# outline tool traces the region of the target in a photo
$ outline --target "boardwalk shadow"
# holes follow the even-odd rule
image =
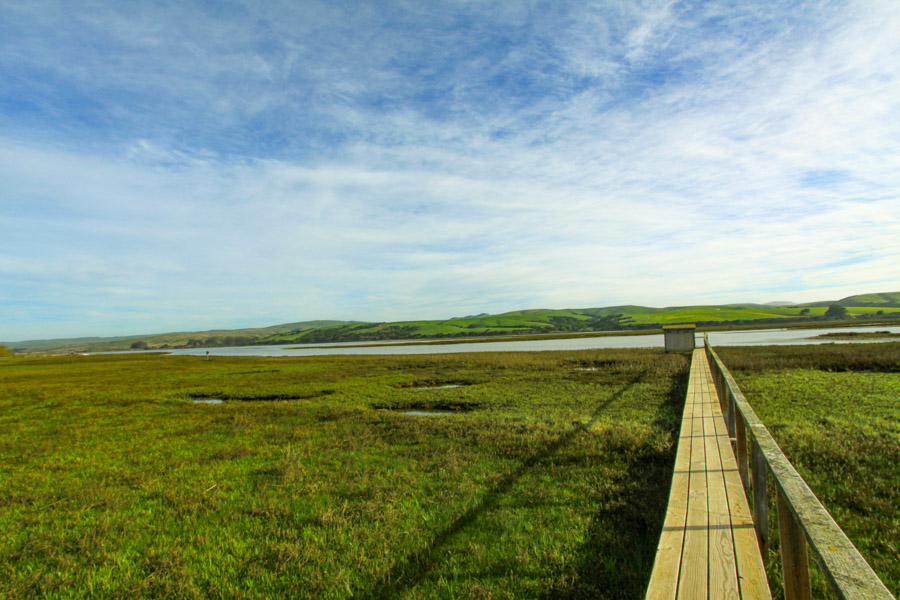
[[[619,399],[631,388],[645,377],[646,372],[642,372],[626,383],[610,397],[597,406],[587,424],[580,423],[553,441],[542,447],[526,459],[515,469],[506,475],[487,492],[479,503],[461,515],[444,529],[434,536],[428,544],[418,551],[409,554],[371,588],[360,593],[357,597],[371,600],[398,597],[406,590],[415,586],[424,579],[440,560],[444,548],[456,535],[469,526],[485,513],[495,507],[498,503],[521,479],[538,465],[552,457],[571,442],[577,436],[582,433],[596,421],[606,408]]]
[[[569,571],[557,578],[557,586],[545,596],[549,600],[598,599],[637,599],[645,596],[666,511],[677,442],[667,451],[647,451],[633,460],[623,476],[621,492],[614,499],[592,515],[592,524],[588,531],[587,540],[578,551],[574,571]],[[683,407],[690,374],[686,372],[674,380],[667,400],[657,412],[655,425],[672,431],[673,439],[677,439],[678,424]]]

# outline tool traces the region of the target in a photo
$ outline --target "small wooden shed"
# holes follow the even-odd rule
[[[681,324],[679,325],[669,325],[663,327],[665,339],[665,351],[669,352],[692,351],[695,347],[695,334],[696,326],[693,324]]]

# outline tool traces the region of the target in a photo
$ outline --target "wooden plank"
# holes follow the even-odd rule
[[[695,350],[693,364],[697,364],[690,401],[695,404],[693,417],[691,421],[691,451],[688,505],[685,536],[678,590],[678,598],[686,600],[702,600],[708,598],[708,503],[706,483],[706,464],[704,433],[704,421],[698,407],[702,410],[702,396],[699,392],[697,381],[700,371],[700,363]]]
[[[716,598],[741,599],[771,599],[747,505],[706,354],[699,349],[692,360],[689,386],[684,409],[669,504],[647,595],[650,600],[686,600]],[[745,546],[756,552],[756,564],[739,555],[748,553]],[[743,503],[743,507],[733,508],[735,498]],[[757,574],[747,565],[759,567]]]
[[[740,591],[734,553],[734,543],[732,535],[731,518],[726,487],[721,443],[728,444],[728,437],[717,430],[717,420],[724,425],[719,414],[719,405],[713,394],[714,385],[704,355],[702,361],[705,378],[702,387],[704,391],[704,421],[709,519],[709,593],[711,598],[732,599],[740,600]]]

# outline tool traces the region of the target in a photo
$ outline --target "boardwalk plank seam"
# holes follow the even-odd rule
[[[695,350],[691,366],[688,389],[682,420],[669,503],[647,594],[647,600],[692,600],[704,598],[771,599],[749,509],[706,356],[702,350]]]

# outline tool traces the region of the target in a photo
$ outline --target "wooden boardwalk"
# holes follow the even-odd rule
[[[689,384],[684,411],[668,508],[646,598],[650,600],[665,599],[771,599],[770,593],[753,523],[705,352],[697,348],[693,354]]]

